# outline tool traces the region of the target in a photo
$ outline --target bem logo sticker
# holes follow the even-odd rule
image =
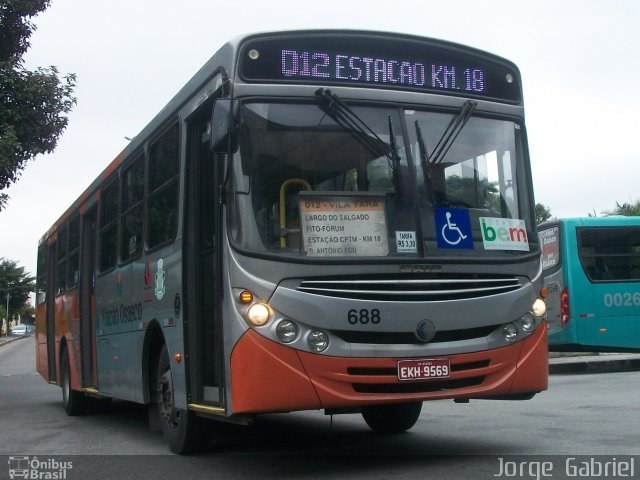
[[[488,250],[512,250],[529,251],[529,244],[526,229],[526,224],[524,220],[516,219],[509,219],[489,217],[480,217],[479,219],[484,248]]]

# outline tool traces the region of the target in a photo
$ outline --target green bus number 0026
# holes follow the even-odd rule
[[[624,293],[605,293],[603,298],[605,307],[639,306],[640,306],[640,292],[629,293],[628,291]]]

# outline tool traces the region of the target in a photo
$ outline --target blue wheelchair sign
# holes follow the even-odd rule
[[[470,218],[468,210],[464,209],[448,208],[437,208],[435,211],[435,217],[438,248],[449,249],[473,249],[473,242]]]

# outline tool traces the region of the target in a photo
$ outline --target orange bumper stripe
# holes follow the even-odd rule
[[[333,357],[294,350],[269,340],[249,330],[239,341],[232,354],[231,374],[233,413],[257,413],[314,409],[355,407],[367,404],[451,398],[477,398],[520,393],[538,392],[547,389],[548,363],[546,324],[528,338],[516,344],[493,350],[449,356],[452,373],[449,379],[414,382],[402,382],[397,379],[397,358],[353,358]]]

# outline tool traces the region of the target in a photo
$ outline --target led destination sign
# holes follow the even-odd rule
[[[329,53],[325,51],[312,51],[282,50],[280,75],[285,78],[302,79],[309,77],[320,79],[330,79],[358,83],[363,82],[384,85],[395,85],[409,87],[449,90],[460,90],[480,94],[485,93],[485,71],[481,68],[462,67],[451,64],[432,63],[428,64],[400,58],[359,56],[339,53]]]
[[[511,63],[489,54],[442,42],[412,37],[402,38],[395,36],[366,35],[353,33],[329,35],[294,35],[252,40],[242,47],[240,55],[239,74],[246,81],[356,85],[418,91],[426,91],[492,98],[517,103],[522,99],[517,68]]]

